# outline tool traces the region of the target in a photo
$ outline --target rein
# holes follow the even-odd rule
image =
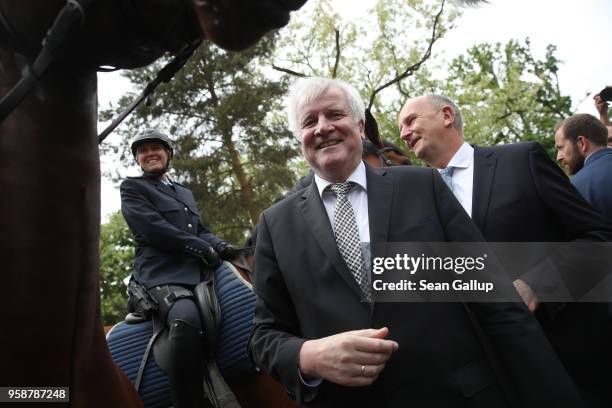
[[[21,78],[0,101],[0,124],[10,114],[39,83],[40,79],[69,43],[70,37],[74,30],[83,25],[86,15],[85,11],[94,0],[67,0],[66,4],[58,13],[46,36],[42,41],[42,47],[33,64],[29,65],[21,54],[15,53],[15,58],[19,65],[23,65]],[[108,135],[142,102],[149,99],[159,84],[169,82],[186,63],[203,41],[201,38],[185,45],[171,61],[162,68],[154,79],[148,82],[141,94],[97,137],[100,145]],[[13,28],[0,8],[0,28],[9,38],[11,42],[24,49],[29,48]],[[106,68],[98,68],[103,72]]]
[[[26,63],[22,69],[22,77],[18,82],[0,101],[0,123],[9,115],[39,82],[39,80],[59,54],[64,50],[70,35],[75,27],[80,26],[85,22],[85,10],[94,0],[68,0],[66,4],[59,12],[42,43],[42,48],[32,65]],[[0,13],[0,22],[4,30],[19,44],[18,37],[4,16]]]
[[[197,40],[184,46],[182,50],[167,64],[161,69],[153,80],[149,81],[139,96],[133,101],[127,107],[98,137],[98,144],[101,144],[112,131],[138,106],[145,100],[149,100],[154,91],[162,82],[166,83],[170,81],[178,71],[182,68],[202,42],[204,40]]]

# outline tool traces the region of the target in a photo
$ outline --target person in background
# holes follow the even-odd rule
[[[612,148],[612,124],[610,121],[608,111],[609,113],[609,106],[608,102],[604,99],[601,94],[594,95],[594,104],[596,109],[599,114],[600,120],[602,124],[606,127],[607,131],[607,145]],[[610,90],[610,87],[605,88]]]
[[[463,120],[459,109],[455,103],[443,95],[430,94],[407,100],[399,115],[400,136],[416,156],[439,171],[465,210],[489,242],[550,242],[611,241],[612,229],[575,189],[561,170],[548,156],[543,148],[536,142],[517,143],[486,147],[472,146],[465,142],[463,132]],[[531,311],[535,312],[546,334],[585,398],[595,406],[612,406],[612,389],[608,386],[612,379],[610,373],[612,332],[607,305],[599,303],[540,304],[536,288],[540,278],[539,274],[527,273],[538,260],[525,257],[517,261],[520,267],[513,270],[515,287]]]
[[[594,116],[587,114],[577,114],[560,121],[555,128],[555,143],[557,150],[557,160],[566,168],[568,173],[572,175],[571,182],[585,199],[612,224],[612,149],[607,147],[608,136],[606,127]]]

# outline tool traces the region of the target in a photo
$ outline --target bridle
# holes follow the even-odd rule
[[[362,141],[364,154],[372,154],[377,156],[380,162],[380,167],[389,167],[401,165],[409,163],[408,158],[406,163],[400,163],[396,164],[385,155],[386,152],[393,152],[403,156],[405,154],[394,147],[386,146],[381,148],[377,146],[369,140],[365,139]]]
[[[32,64],[24,62],[20,80],[0,99],[0,124],[39,83],[40,79],[51,65],[70,44],[71,34],[84,24],[87,10],[94,0],[67,0],[66,4],[58,13],[51,27],[42,41],[42,46],[40,51]],[[141,103],[150,97],[159,84],[170,81],[189,59],[202,42],[202,39],[198,39],[184,45],[174,58],[162,68],[154,79],[148,82],[143,91],[98,137],[99,144]],[[10,25],[0,6],[0,29],[5,33],[12,43],[24,49],[32,49],[32,45],[27,45]],[[22,61],[26,61],[25,57],[15,53],[16,59]],[[108,69],[99,67],[99,71],[108,71]]]
[[[74,29],[82,25],[85,20],[85,11],[94,0],[68,0],[65,6],[60,10],[42,43],[42,47],[32,65],[26,63],[22,69],[22,77],[0,101],[0,123],[8,116],[39,82],[39,80],[59,54],[66,48],[69,36]],[[6,19],[0,7],[0,21],[2,28],[16,44],[24,44]]]

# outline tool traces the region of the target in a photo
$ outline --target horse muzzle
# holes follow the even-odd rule
[[[193,0],[195,10],[206,37],[220,47],[232,51],[240,51],[253,45],[264,35],[271,30],[281,28],[289,22],[289,13],[300,8],[307,0]]]

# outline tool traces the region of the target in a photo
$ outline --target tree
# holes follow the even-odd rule
[[[553,129],[556,122],[572,114],[570,97],[561,94],[557,73],[560,62],[554,55],[556,49],[555,45],[548,45],[544,59],[534,57],[529,39],[522,42],[512,40],[505,44],[479,44],[472,47],[464,54],[454,59],[449,67],[447,80],[439,82],[440,89],[458,104],[465,121],[465,136],[471,142],[486,145],[524,141],[538,141],[548,150],[550,155],[554,157],[554,142]]]
[[[175,149],[171,176],[192,189],[205,224],[218,235],[230,241],[241,242],[258,219],[261,211],[272,203],[273,199],[290,188],[296,178],[290,164],[297,156],[297,144],[286,127],[284,118],[279,113],[279,105],[286,91],[286,83],[265,78],[262,61],[269,59],[274,47],[275,35],[269,35],[249,50],[239,53],[226,52],[205,41],[192,58],[170,83],[159,87],[150,106],[141,106],[128,121],[129,130],[123,133],[124,141],[121,159],[125,164],[133,161],[127,145],[129,139],[136,133],[150,127],[158,127],[170,133],[174,141]],[[127,77],[140,88],[160,69],[162,63],[157,63],[143,69],[126,73]],[[125,98],[120,102],[121,108],[130,102]]]
[[[134,242],[131,233],[120,212],[111,215],[108,222],[101,226],[100,243],[100,272],[101,310],[104,324],[109,325],[122,321],[127,312],[127,300],[126,287],[123,280],[132,274],[134,253]]]
[[[319,0],[307,4],[306,8],[284,29],[281,42],[273,64],[274,69],[289,76],[324,76],[346,80],[357,88],[366,102],[367,107],[372,108],[384,137],[399,142],[397,127],[397,115],[403,101],[409,94],[418,95],[423,89],[423,78],[428,78],[430,74],[425,64],[432,57],[435,44],[453,26],[453,22],[459,14],[457,9],[449,6],[445,0],[379,0],[367,14],[367,18],[359,23],[360,29],[354,21],[347,21],[332,8],[330,0]]]

